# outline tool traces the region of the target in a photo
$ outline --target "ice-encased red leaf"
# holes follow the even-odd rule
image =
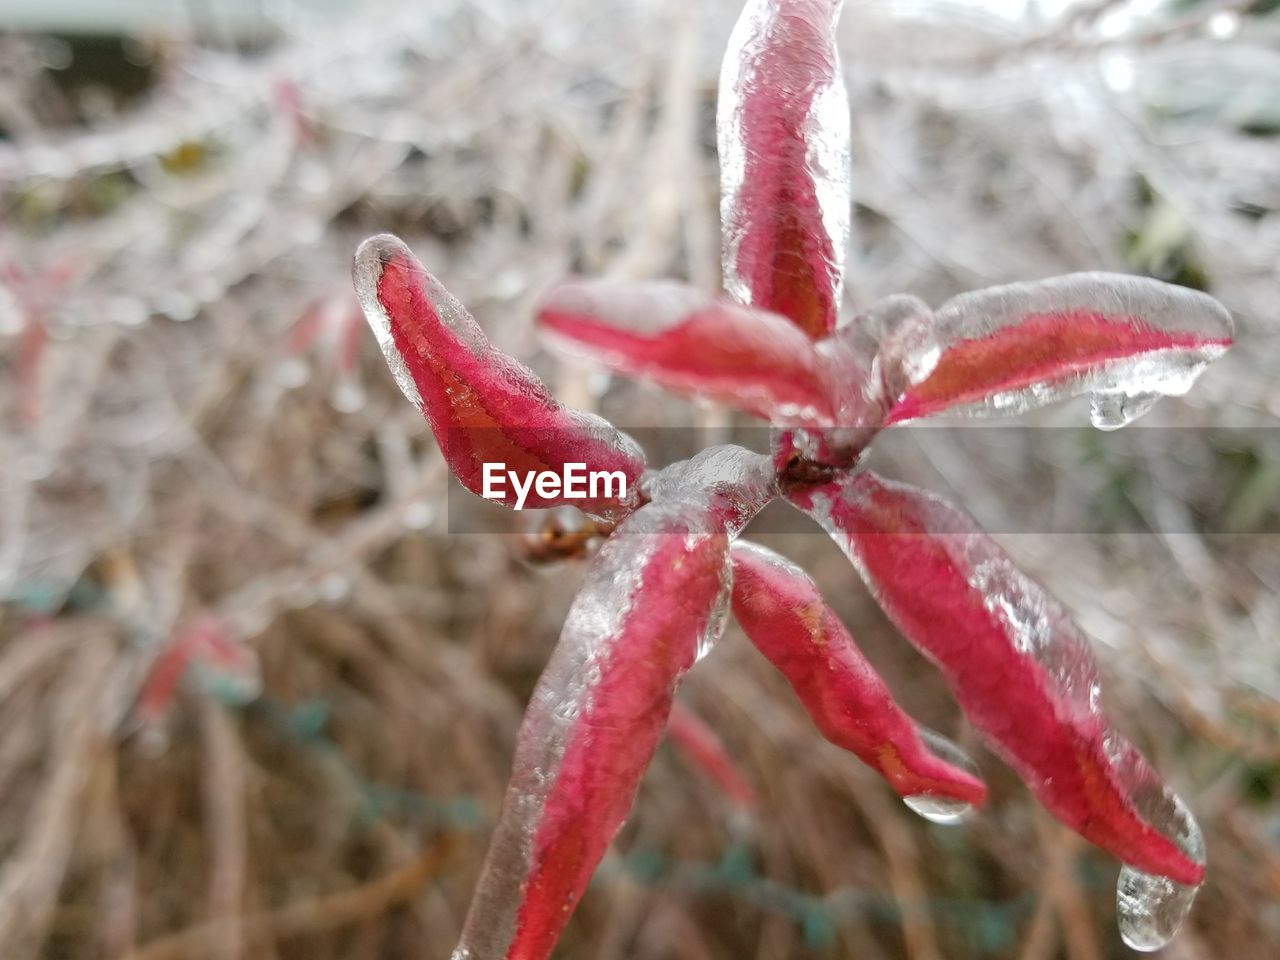
[[[793,501],[818,519],[853,562],[888,615],[911,642],[939,665],[968,719],[1023,778],[1049,810],[1070,827],[1132,866],[1192,886],[1203,878],[1203,864],[1179,845],[1184,831],[1178,823],[1150,823],[1140,812],[1158,779],[1141,755],[1115,730],[1101,710],[1098,670],[1086,637],[1053,598],[1016,568],[1007,555],[962,511],[921,490],[867,473],[795,496]]]
[[[905,390],[889,413],[889,422],[901,422],[948,411],[980,416],[1013,414],[1073,396],[1089,394],[1095,398],[1094,423],[1107,429],[1122,426],[1146,410],[1161,396],[1184,394],[1204,368],[1231,346],[1232,322],[1229,312],[1209,295],[1147,278],[1101,273],[1081,273],[1040,281],[995,287],[963,294],[945,303],[927,322],[930,327],[894,344],[881,358],[889,379],[905,380]],[[895,378],[893,370],[910,370],[910,374]]]
[[[755,543],[740,540],[731,548],[734,576],[732,600],[733,615],[749,639],[789,681],[817,727],[829,741],[849,751],[882,774],[902,797],[934,796],[954,799],[977,807],[986,800],[986,787],[978,778],[934,753],[913,721],[900,709],[886,685],[856,646],[851,635],[822,598],[809,575],[787,559]]]
[[[698,714],[676,702],[671,712],[667,732],[667,737],[692,766],[720,790],[734,806],[743,809],[750,809],[756,806],[757,800],[755,793],[736,766],[720,738]]]
[[[850,218],[850,115],[834,36],[841,0],[748,0],[730,39],[721,72],[717,124],[721,179],[721,212],[725,288],[738,301],[783,314],[815,340],[835,328]]]
[[[387,234],[365,240],[356,254],[353,275],[361,305],[401,390],[425,415],[451,469],[466,488],[479,495],[483,489],[483,464],[504,463],[509,471],[550,471],[562,475],[565,463],[586,463],[586,471],[620,471],[626,478],[627,499],[612,497],[584,500],[541,497],[531,488],[525,507],[546,508],[568,503],[592,514],[615,519],[632,507],[635,488],[644,468],[644,455],[633,441],[599,417],[561,406],[528,368],[495,349],[464,307],[424,268],[401,241]]]
[[[571,609],[557,647],[536,688],[520,732],[510,785],[455,960],[542,960],[548,956],[599,861],[630,809],[641,777],[665,731],[677,682],[693,662],[718,601],[729,589],[728,535],[709,530],[708,519],[689,504],[654,503],[642,507],[620,526],[599,552]]]
[[[727,302],[686,285],[670,282],[573,281],[558,285],[543,298],[538,311],[538,324],[568,347],[622,373],[645,378],[677,392],[714,399],[778,423],[829,421],[833,414],[822,361],[812,342],[784,316]]]

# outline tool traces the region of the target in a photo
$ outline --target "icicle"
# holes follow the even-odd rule
[[[1147,392],[1132,394],[1121,392],[1110,392],[1092,394],[1090,416],[1092,425],[1099,430],[1110,431],[1122,428],[1147,413],[1161,398],[1163,394]]]

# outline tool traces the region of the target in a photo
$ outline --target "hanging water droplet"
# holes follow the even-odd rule
[[[956,824],[967,818],[973,809],[971,803],[953,798],[929,794],[918,794],[902,798],[904,804],[915,813],[931,822],[942,825]],[[928,728],[921,726],[916,729],[921,739],[930,751],[953,766],[980,779],[980,773],[976,764],[961,748],[948,738]]]
[[[971,813],[972,805],[964,801],[928,794],[918,794],[904,797],[903,802],[910,809],[923,818],[937,824],[948,825],[959,823]]]
[[[1149,952],[1166,946],[1177,933],[1193,905],[1200,886],[1183,885],[1163,876],[1145,873],[1127,865],[1121,869],[1117,884],[1117,920],[1122,940],[1134,950]],[[1181,851],[1198,863],[1205,863],[1205,850],[1202,832],[1194,816],[1178,796],[1166,788],[1154,794],[1143,793],[1134,798],[1140,813],[1173,840]]]
[[[1163,396],[1159,393],[1142,393],[1130,394],[1121,392],[1093,394],[1091,398],[1091,421],[1094,427],[1101,430],[1109,431],[1122,428],[1148,412]]]
[[[1119,931],[1126,945],[1135,950],[1145,952],[1155,951],[1167,945],[1177,933],[1189,912],[1200,887],[1179,884],[1166,877],[1144,873],[1126,865],[1121,871],[1117,885],[1117,915]]]

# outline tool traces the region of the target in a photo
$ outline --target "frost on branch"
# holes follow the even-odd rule
[[[1098,668],[1083,634],[1054,599],[1015,567],[1008,556],[961,511],[928,493],[865,473],[796,498],[826,529],[857,567],[882,607],[907,638],[940,666],[966,715],[1059,819],[1139,872],[1191,887],[1200,883],[1204,876],[1203,850],[1190,840],[1189,817],[1140,755],[1112,726],[1102,711]]]
[[[573,281],[556,286],[542,301],[537,317],[541,326],[574,352],[584,354],[618,372],[651,380],[676,392],[718,400],[773,422],[804,423],[830,420],[833,414],[822,361],[812,342],[783,316],[720,300],[689,286],[671,282],[623,283],[604,281]]]
[[[736,300],[785,315],[814,340],[831,331],[836,325],[851,211],[850,162],[850,114],[834,36],[841,0],[749,0],[731,36],[721,72],[717,113],[717,139],[721,171],[722,256],[725,288]]]
[[[787,559],[758,544],[740,540],[731,550],[734,570],[733,615],[749,639],[789,681],[824,737],[854,754],[883,775],[901,796],[910,800],[914,808],[930,811],[933,818],[954,820],[971,807],[985,802],[986,787],[972,771],[971,761],[958,766],[929,748],[933,745],[957,760],[964,755],[937,734],[919,728],[898,706],[884,682],[856,646],[850,634],[821,597],[809,575]]]
[[[503,463],[509,470],[562,472],[565,462],[586,463],[588,471],[622,471],[630,498],[644,469],[644,455],[636,444],[600,417],[564,407],[554,399],[531,370],[494,348],[466,309],[418,261],[399,239],[384,234],[365,241],[356,253],[353,275],[360,302],[396,381],[408,399],[424,413],[453,473],[472,493],[482,492],[484,462]],[[630,499],[602,498],[598,500],[574,500],[572,504],[593,515],[616,519],[634,505]],[[533,491],[525,505],[532,508],[550,508],[569,501],[544,498]]]
[[[1147,278],[1101,273],[1081,273],[1035,282],[1011,284],[962,294],[945,303],[932,317],[918,309],[898,325],[879,358],[887,380],[904,388],[888,418],[895,423],[949,411],[978,416],[1013,414],[1085,393],[1093,397],[1093,424],[1106,430],[1121,427],[1147,411],[1161,396],[1185,394],[1208,364],[1222,355],[1231,344],[1232,320],[1225,308],[1209,295]]]
[[[455,960],[546,959],[603,854],[631,807],[639,782],[665,730],[676,685],[695,660],[709,630],[716,631],[715,610],[727,602],[730,580],[727,534],[708,531],[708,518],[687,504],[652,503],[640,509],[620,527],[596,557],[571,608],[555,651],[538,684],[520,730],[512,777]]]

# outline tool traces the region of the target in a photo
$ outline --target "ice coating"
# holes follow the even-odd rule
[[[860,315],[852,322],[837,329],[817,343],[816,347],[826,369],[826,376],[836,412],[835,425],[845,428],[882,426],[891,398],[895,398],[901,391],[893,391],[885,383],[881,368],[885,340],[893,333],[885,333],[883,339],[877,336],[879,330],[890,327],[890,321],[882,315],[886,303],[894,310],[917,304],[924,307],[925,315],[931,317],[928,309],[916,298],[903,295],[880,301],[871,310]],[[916,326],[928,327],[922,321]]]
[[[740,773],[717,734],[698,714],[677,702],[671,710],[667,732],[668,739],[688,761],[691,765],[716,786],[735,807],[746,811],[757,805],[757,795]]]
[[[640,508],[601,548],[569,613],[559,643],[536,688],[523,723],[504,806],[455,957],[541,959],[547,957],[604,852],[624,820],[645,770],[665,730],[677,682],[693,663],[719,595],[723,594],[729,537],[689,503],[652,503]]]
[[[1203,859],[1178,841],[1182,826],[1148,797],[1165,789],[1144,759],[1111,725],[1101,710],[1098,671],[1086,638],[1054,599],[1016,568],[1006,554],[965,514],[934,495],[866,473],[791,498],[815,517],[851,559],[890,618],[913,644],[939,665],[968,719],[1014,768],[1049,810],[1071,828],[1138,870],[1191,886],[1203,880]]]
[[[966,819],[973,810],[973,806],[967,802],[940,798],[931,794],[920,794],[903,797],[904,804],[915,813],[924,819],[939,825],[954,825]]]
[[[851,752],[882,774],[901,797],[971,806],[985,802],[986,786],[974,773],[948,761],[937,748],[937,735],[919,728],[899,707],[881,678],[857,648],[850,634],[823,600],[811,578],[791,561],[760,545],[740,539],[732,548],[734,569],[733,614],[749,639],[789,681],[815,724],[829,741]],[[960,752],[951,744],[952,757]]]
[[[815,344],[824,371],[834,416],[825,423],[799,425],[776,433],[774,446],[778,470],[786,471],[790,460],[798,456],[814,463],[842,469],[851,468],[884,425],[889,407],[886,391],[879,372],[874,344],[861,324],[853,323],[839,328]],[[784,427],[794,425],[777,423]]]
[[[503,463],[508,470],[562,472],[565,463],[585,463],[587,471],[619,471],[627,478],[627,496],[582,500],[548,499],[531,490],[525,506],[544,509],[568,502],[595,516],[617,520],[634,506],[634,491],[644,468],[644,455],[633,441],[601,418],[559,405],[531,370],[494,348],[464,307],[423,267],[401,241],[387,234],[364,241],[354,259],[353,276],[360,303],[394,376],[407,398],[423,411],[453,473],[472,493],[482,492],[484,462]]]
[[[880,429],[872,420],[871,425],[774,430],[771,441],[775,467],[782,474],[787,475],[799,461],[843,472],[854,468]]]
[[[831,421],[833,412],[824,377],[826,371],[812,342],[783,316],[725,301],[683,284],[666,281],[638,283],[603,281],[576,281],[559,284],[542,299],[538,313],[539,325],[568,347],[622,373],[651,380],[678,393],[709,397],[771,421],[806,423]]]
[[[643,489],[652,502],[680,506],[685,510],[693,529],[727,534],[732,540],[778,494],[771,458],[734,445],[721,445],[705,449],[688,460],[680,461],[646,477]],[[701,660],[709,654],[722,636],[729,618],[733,571],[732,560],[727,554],[720,574],[722,587],[698,642],[696,659]]]
[[[1127,864],[1120,871],[1117,883],[1117,914],[1121,936],[1131,948],[1145,952],[1162,948],[1176,935],[1192,906],[1200,884],[1185,884],[1163,875],[1145,872]],[[1148,822],[1160,824],[1182,852],[1199,865],[1207,861],[1202,833],[1194,816],[1179,797],[1157,777],[1140,753],[1121,737],[1113,737],[1107,746],[1120,781],[1128,787],[1135,807]]]
[[[1095,428],[1106,431],[1120,429],[1139,418],[1151,409],[1163,396],[1159,393],[1133,393],[1115,392],[1111,393],[1096,393],[1091,398],[1090,421]]]
[[[954,825],[968,818],[973,811],[975,805],[965,800],[928,793],[903,796],[903,801],[906,806],[923,818],[938,825]],[[975,763],[958,745],[941,734],[924,727],[918,727],[918,734],[932,753],[949,763],[958,770],[978,778],[979,772]]]
[[[727,626],[730,613],[733,570],[731,559],[727,554],[720,572],[720,590],[708,616],[707,622],[698,639],[695,662],[699,662],[709,655],[721,639]]]
[[[726,532],[734,538],[743,528],[777,493],[770,457],[733,445],[721,445],[703,450],[694,457],[671,465],[646,479],[644,489],[652,502],[683,503],[690,505],[692,516],[699,516],[706,529]]]
[[[717,139],[721,172],[722,257],[725,289],[738,301],[785,315],[814,340],[836,327],[851,211],[850,114],[835,41],[835,26],[842,0],[748,0],[730,38],[721,71],[717,115]]]
[[[889,422],[902,422],[946,411],[975,416],[1009,415],[1086,393],[1096,395],[1094,423],[1113,430],[1149,410],[1157,397],[1185,394],[1207,365],[1230,347],[1233,325],[1229,312],[1209,295],[1147,278],[1103,273],[1080,273],[1034,282],[988,288],[956,296],[936,311],[931,338],[917,338],[915,348],[889,356],[885,366],[899,368],[917,358],[929,374],[902,376],[910,384],[890,413]]]
[[[912,386],[925,380],[937,365],[940,355],[937,340],[936,323],[933,312],[923,300],[912,295],[895,294],[875,302],[849,325],[836,331],[831,340],[838,343],[861,333],[875,343],[875,356],[871,363],[873,374],[868,378],[878,390],[884,404],[895,404]]]

